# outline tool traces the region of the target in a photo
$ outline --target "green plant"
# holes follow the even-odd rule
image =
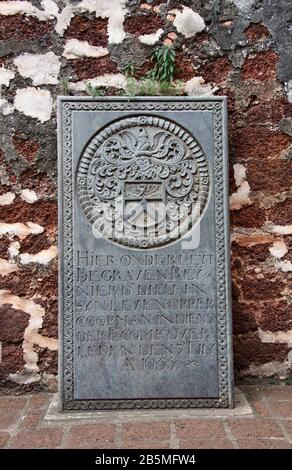
[[[126,85],[125,90],[121,90],[116,93],[116,95],[121,96],[126,95],[129,99],[135,96],[146,96],[169,95],[180,95],[184,94],[184,82],[179,80],[174,80],[175,62],[175,51],[173,47],[163,45],[156,48],[152,53],[152,57],[154,64],[153,68],[143,77],[140,79],[135,79],[134,77],[138,68],[133,62],[129,62],[124,65],[123,70],[126,80]],[[106,93],[103,87],[94,87],[89,81],[86,86],[86,90],[88,94],[94,97],[98,96],[102,96]]]
[[[86,90],[87,94],[93,97],[104,96],[105,94],[105,87],[94,87],[89,81],[86,85]]]
[[[123,89],[119,89],[115,92],[115,96],[124,96],[126,95],[126,91]]]
[[[279,384],[279,379],[278,379],[275,377],[269,377],[268,379],[268,383],[271,385],[275,385]]]
[[[126,87],[125,94],[129,97],[127,98],[131,98],[138,94],[137,87],[137,81],[134,77],[137,67],[132,63],[134,62],[129,62],[124,65],[123,70],[124,73],[126,78]]]
[[[127,78],[126,76],[126,89],[125,91],[128,98],[131,98],[138,94],[137,91],[137,80],[132,77],[128,76]]]
[[[64,94],[68,94],[69,90],[69,79],[67,77],[63,77],[60,81],[60,85],[62,90]]]
[[[285,382],[285,385],[292,385],[292,376],[288,376],[290,377],[286,378],[284,382]]]
[[[123,68],[123,71],[126,77],[133,77],[135,74],[138,68],[139,67],[135,66],[133,62],[129,62],[125,64]]]
[[[142,96],[154,96],[158,94],[159,94],[159,83],[156,81],[150,78],[144,77],[141,81],[137,82],[138,94]]]
[[[173,82],[174,94],[178,96],[185,94],[185,84],[183,80],[176,80]]]
[[[180,80],[176,80],[170,83],[168,82],[160,82],[159,85],[159,90],[161,95],[173,95],[178,96],[184,94],[184,82]]]
[[[152,58],[155,63],[153,68],[149,71],[147,75],[149,79],[156,80],[161,83],[170,83],[174,80],[175,60],[175,51],[173,47],[163,45],[155,49],[152,54]]]

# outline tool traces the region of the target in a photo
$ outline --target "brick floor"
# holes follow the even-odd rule
[[[125,442],[121,447],[121,448],[128,449],[166,449],[171,448],[170,445],[169,441],[141,441],[139,442]]]
[[[237,441],[239,448],[244,449],[287,449],[287,448],[291,449],[292,447],[292,446],[286,443],[288,442],[284,439],[273,440],[271,439],[251,439],[241,440],[241,439]]]
[[[81,424],[79,425],[72,425],[69,431],[68,437],[65,443],[64,447],[69,448],[90,448],[94,449],[103,448],[109,448],[114,446],[115,426],[107,424],[102,425],[88,424]]]
[[[193,417],[189,419],[182,419],[166,418],[161,410],[161,420],[147,418],[147,412],[143,413],[143,418],[129,420],[129,411],[126,423],[111,421],[110,412],[104,423],[95,423],[94,418],[53,421],[43,420],[50,401],[53,395],[41,393],[36,395],[0,397],[0,448],[87,448],[102,449],[109,448],[164,449],[170,448],[195,449],[255,448],[272,449],[292,449],[292,386],[242,386],[242,388],[254,411],[254,417],[222,418]]]
[[[204,438],[202,439],[184,440],[180,440],[179,443],[179,448],[184,449],[229,449],[234,448],[233,443],[226,438],[224,439],[208,439]]]
[[[0,432],[0,448],[3,448],[10,437],[10,434],[7,432]]]
[[[292,439],[292,420],[286,420],[282,422],[282,423],[284,427],[284,431],[286,431]]]
[[[159,441],[166,441],[170,439],[170,423],[158,422],[150,422],[146,423],[133,423],[126,424],[122,427],[123,435],[125,441],[127,446],[131,445],[133,443],[149,441],[153,443]]]
[[[225,434],[223,423],[223,421],[215,420],[207,420],[209,419],[201,420],[195,420],[185,420],[181,421],[179,420],[175,423],[177,432],[178,439],[183,440],[189,440],[193,438],[222,438]]]
[[[27,449],[30,448],[58,448],[61,444],[63,432],[63,428],[52,428],[44,427],[40,429],[26,430],[22,430],[16,433],[16,435],[11,439],[6,447],[11,448]]]
[[[273,401],[273,402],[269,404],[271,411],[274,415],[281,418],[285,418],[292,415],[292,400],[291,402],[287,401],[283,401],[277,402],[278,401]]]
[[[278,424],[272,419],[252,419],[243,419],[229,420],[230,425],[232,433],[237,440],[242,438],[246,439],[259,438],[283,438],[284,436]]]

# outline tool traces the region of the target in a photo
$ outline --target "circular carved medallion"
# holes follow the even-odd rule
[[[141,248],[151,248],[165,245],[183,237],[200,218],[208,198],[209,186],[208,166],[206,156],[196,139],[181,126],[167,119],[149,115],[139,115],[120,119],[109,124],[92,138],[81,155],[77,171],[77,191],[84,213],[92,224],[93,234],[97,237],[102,237],[126,246]]]

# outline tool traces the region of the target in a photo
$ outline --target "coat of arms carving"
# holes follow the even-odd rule
[[[92,138],[81,155],[77,171],[77,190],[83,211],[91,223],[94,235],[100,236],[123,245],[143,249],[158,247],[175,241],[186,235],[200,218],[207,203],[210,185],[207,159],[199,143],[191,133],[171,120],[151,115],[135,115],[117,120],[107,125]]]

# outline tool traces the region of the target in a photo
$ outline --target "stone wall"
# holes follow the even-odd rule
[[[57,177],[56,96],[67,94],[86,94],[87,83],[102,87],[107,95],[121,94],[126,86],[125,65],[134,63],[136,79],[151,69],[151,52],[156,45],[172,45],[176,51],[175,78],[183,81],[184,92],[191,95],[216,94],[228,95],[230,154],[230,192],[235,366],[238,376],[288,377],[291,372],[292,354],[292,303],[291,280],[292,258],[291,192],[292,170],[292,90],[291,36],[292,4],[290,0],[211,0],[206,1],[108,0],[35,0],[31,1],[0,1],[0,83],[2,91],[0,98],[0,162],[1,174],[0,211],[1,215],[0,232],[0,340],[1,344],[0,379],[3,390],[34,390],[55,387],[57,368],[57,218],[56,185]]]

